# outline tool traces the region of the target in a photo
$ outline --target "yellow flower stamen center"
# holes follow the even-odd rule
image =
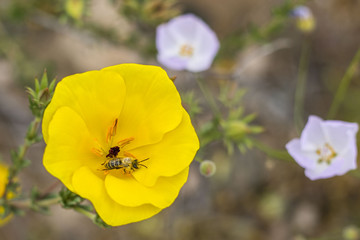
[[[337,155],[337,154],[334,149],[330,144],[326,143],[325,143],[323,147],[319,148],[316,150],[316,154],[319,155],[318,163],[326,162],[327,164],[331,164],[332,159],[336,157]]]
[[[180,56],[187,57],[191,57],[193,54],[194,50],[192,46],[185,44],[181,46],[179,53]]]

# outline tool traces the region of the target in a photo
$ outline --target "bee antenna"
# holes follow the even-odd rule
[[[142,166],[146,168],[148,167],[142,164],[138,164],[140,166]]]
[[[142,162],[149,160],[149,158],[146,158],[146,159],[139,161],[139,163]]]

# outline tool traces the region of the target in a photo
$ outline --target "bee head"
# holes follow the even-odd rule
[[[139,169],[138,164],[138,160],[136,159],[134,160],[133,160],[132,164],[133,168],[138,169]]]

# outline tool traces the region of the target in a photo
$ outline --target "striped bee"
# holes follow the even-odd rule
[[[143,164],[140,163],[146,161],[150,158],[145,159],[140,161],[134,157],[116,157],[101,164],[104,166],[104,167],[105,168],[100,170],[107,171],[117,169],[123,169],[124,173],[129,173],[137,169],[141,166],[148,168]]]

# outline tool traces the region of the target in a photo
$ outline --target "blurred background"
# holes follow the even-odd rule
[[[282,149],[289,140],[297,136],[293,120],[294,96],[299,70],[299,63],[305,47],[308,49],[306,72],[307,83],[304,106],[305,119],[311,114],[325,118],[331,104],[334,94],[352,59],[360,46],[360,0],[320,0],[298,1],[272,0],[265,1],[237,0],[212,1],[208,0],[54,0],[0,0],[0,158],[10,164],[10,151],[23,142],[27,127],[32,119],[25,86],[33,86],[35,77],[40,78],[46,67],[49,79],[56,78],[59,82],[64,76],[123,63],[159,64],[156,60],[155,35],[156,26],[182,13],[192,12],[204,20],[215,31],[221,42],[221,49],[211,69],[204,73],[206,83],[216,96],[218,87],[224,80],[248,91],[241,103],[247,113],[257,113],[256,124],[264,127],[265,131],[256,137],[273,149]],[[248,150],[243,153],[237,150],[230,156],[221,141],[215,141],[206,150],[203,157],[214,161],[217,167],[216,174],[209,178],[200,175],[198,162],[192,163],[188,180],[174,204],[157,215],[145,221],[109,229],[102,229],[80,214],[55,206],[51,208],[51,215],[44,215],[30,211],[23,217],[17,216],[0,229],[0,240],[70,239],[172,239],[176,240],[261,239],[281,240],[322,239],[358,239],[357,228],[360,224],[360,179],[354,174],[323,180],[311,181],[304,176],[303,169],[295,163],[271,158],[256,149]],[[52,186],[57,180],[46,172],[42,164],[42,154],[46,144],[38,143],[29,150],[27,157],[33,163],[18,176],[25,194],[34,184],[42,191]],[[360,72],[358,66],[343,103],[335,118],[341,120],[360,122]],[[298,4],[304,4],[312,10],[317,27],[311,32],[304,33],[296,27],[295,19],[289,16],[289,10]],[[192,74],[187,72],[178,72],[167,69],[169,76],[177,76],[175,84],[180,92],[199,91]],[[204,98],[199,98],[203,110],[193,121],[196,128],[208,120],[211,114]]]

